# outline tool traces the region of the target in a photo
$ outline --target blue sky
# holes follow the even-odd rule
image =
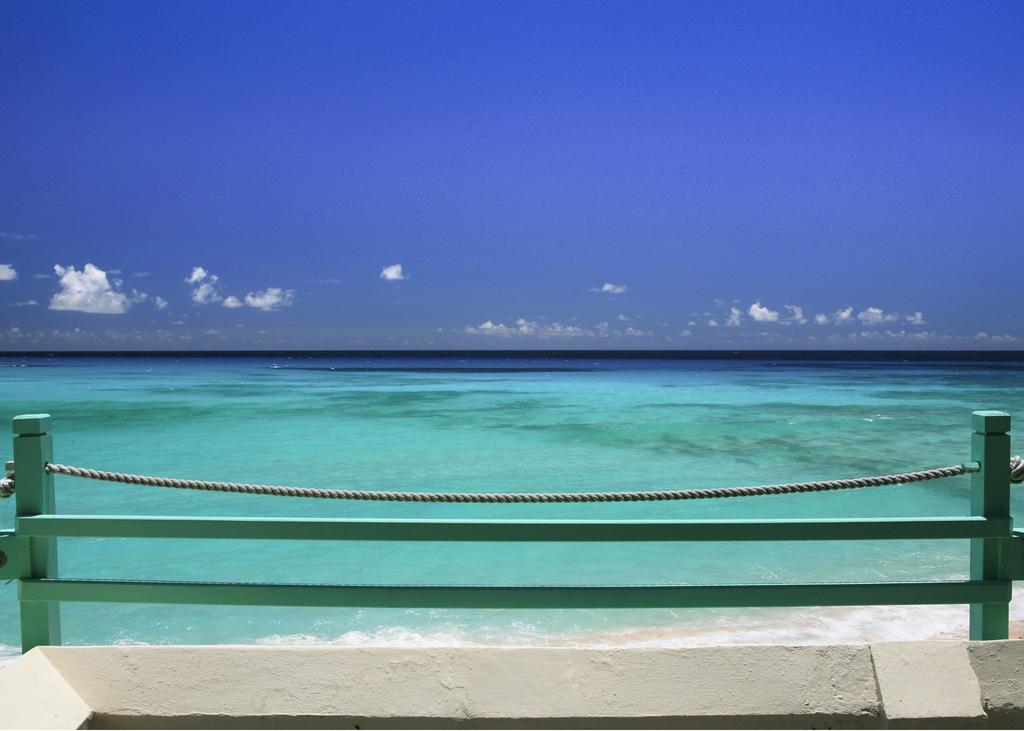
[[[1024,168],[1021,34],[1024,3],[737,2],[513,3],[7,2],[0,9],[0,265],[0,348],[1023,348]]]

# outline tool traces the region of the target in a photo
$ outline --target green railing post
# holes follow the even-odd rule
[[[971,493],[972,515],[990,518],[1008,518],[1010,513],[1010,439],[1008,433],[1010,429],[1010,416],[1004,412],[992,411],[977,411],[972,413],[972,460],[980,464],[981,470],[972,474]],[[1008,639],[1009,631],[1009,601],[996,603],[972,604],[970,608],[970,640]],[[970,580],[1008,580],[1002,564],[1002,543],[1009,538],[1009,533],[1006,538],[976,538],[971,540],[970,569]]]
[[[15,485],[16,513],[18,517],[41,515],[55,513],[55,501],[53,476],[45,471],[45,463],[52,461],[51,417],[46,414],[16,416],[13,421],[13,450],[15,465]],[[22,649],[24,653],[38,645],[57,645],[61,643],[60,632],[59,605],[54,601],[24,601],[20,601]],[[58,574],[56,538],[30,538],[28,543],[29,557],[25,579],[56,578]]]

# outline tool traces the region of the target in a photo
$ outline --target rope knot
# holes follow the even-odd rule
[[[1019,455],[1014,455],[1010,461],[1010,482],[1017,484],[1024,483],[1024,459]]]
[[[14,470],[15,466],[13,461],[9,460],[5,462],[6,478],[0,478],[0,499],[10,498],[15,493]]]

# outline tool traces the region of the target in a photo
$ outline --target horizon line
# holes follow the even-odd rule
[[[318,348],[240,349],[140,349],[122,350],[108,349],[86,350],[71,350],[49,349],[0,351],[0,358],[35,356],[130,356],[134,355],[167,356],[217,355],[221,356],[318,355],[351,356],[463,356],[482,357],[493,356],[624,357],[677,357],[757,355],[782,357],[788,354],[799,355],[813,354],[827,356],[850,355],[899,356],[935,356],[1024,357],[1024,349],[1011,350],[993,349],[868,349],[761,348],[745,349],[740,348],[638,349],[552,349],[529,348],[494,349],[445,348],[399,349],[377,348]]]

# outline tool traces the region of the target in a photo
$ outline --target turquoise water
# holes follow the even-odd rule
[[[1024,416],[1024,363],[609,359],[288,357],[7,357],[0,368],[0,415],[47,411],[54,416],[56,461],[112,470],[222,480],[376,489],[561,491],[727,486],[874,474],[958,463],[969,457],[969,411],[991,407]],[[967,571],[967,542],[906,542],[502,545],[67,539],[59,547],[64,576],[350,583],[578,583],[743,582],[963,578]],[[63,606],[66,643],[439,642],[495,643],[684,642],[931,635],[959,629],[967,609],[441,611],[92,605]],[[683,518],[962,515],[970,512],[966,477],[918,485],[809,495],[675,503],[479,506],[354,503],[202,493],[112,485],[57,477],[58,510],[66,513],[361,517]],[[0,644],[18,644],[14,584],[0,587]],[[13,501],[0,501],[0,526],[11,526]],[[1024,490],[1017,490],[1013,509],[1024,515]]]

